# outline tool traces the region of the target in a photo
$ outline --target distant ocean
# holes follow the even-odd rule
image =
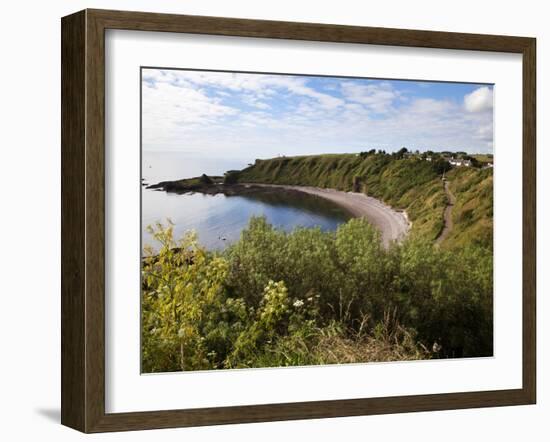
[[[194,177],[204,173],[208,175],[223,175],[224,171],[235,169],[243,169],[251,160],[228,158],[206,158],[197,153],[171,152],[156,152],[142,151],[142,176],[149,185],[160,181]]]

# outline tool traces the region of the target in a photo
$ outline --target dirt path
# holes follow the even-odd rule
[[[272,185],[250,184],[256,186],[290,189],[318,196],[331,201],[350,212],[354,217],[365,217],[381,232],[383,244],[387,247],[392,240],[402,240],[407,234],[410,228],[410,223],[405,212],[395,210],[390,207],[379,200],[361,193],[338,191],[338,190],[304,186],[280,185]]]
[[[450,233],[453,227],[452,214],[452,210],[454,205],[456,201],[455,197],[449,188],[449,182],[445,180],[444,184],[444,188],[448,199],[448,203],[445,209],[444,214],[444,227],[436,241],[438,244],[445,240]]]

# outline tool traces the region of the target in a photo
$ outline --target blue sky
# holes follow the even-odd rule
[[[319,153],[356,152],[373,148],[394,151],[404,146],[413,150],[459,150],[474,153],[493,152],[493,86],[476,84],[282,75],[151,69],[145,67],[142,71],[142,121],[143,149],[149,151],[177,151],[240,158],[265,158],[281,155],[295,155]]]

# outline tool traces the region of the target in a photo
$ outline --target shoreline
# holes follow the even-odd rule
[[[388,247],[391,241],[402,241],[407,235],[412,225],[405,211],[396,210],[379,200],[362,193],[341,191],[335,189],[307,186],[253,183],[243,183],[225,184],[222,177],[206,177],[209,182],[202,181],[198,178],[184,179],[176,181],[166,181],[146,186],[147,189],[181,194],[192,193],[200,193],[212,195],[221,194],[228,196],[244,195],[255,192],[259,189],[275,189],[280,191],[304,193],[322,198],[336,204],[354,217],[364,217],[376,228],[381,232],[381,239],[384,247]]]
[[[411,224],[405,211],[399,211],[392,208],[376,198],[361,193],[340,191],[339,190],[307,186],[284,185],[249,183],[240,183],[240,185],[247,187],[256,187],[271,188],[289,190],[305,193],[323,198],[332,202],[343,208],[355,217],[364,217],[376,227],[381,232],[383,244],[387,247],[392,240],[401,241],[406,237],[411,227]]]

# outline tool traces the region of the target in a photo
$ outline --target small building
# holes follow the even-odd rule
[[[467,159],[461,159],[451,158],[450,160],[449,158],[449,162],[452,166],[459,167],[470,167],[472,164],[471,160]]]

